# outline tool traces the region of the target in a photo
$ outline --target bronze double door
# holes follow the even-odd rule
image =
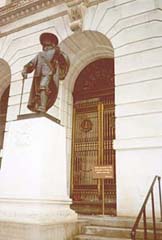
[[[115,137],[114,101],[106,97],[101,98],[97,97],[81,101],[74,102],[73,125],[72,154],[72,161],[71,184],[71,197],[73,201],[72,208],[76,210],[78,213],[87,214],[102,214],[102,188],[101,179],[95,179],[93,176],[93,170],[94,166],[107,165],[112,165],[114,170],[114,174],[113,179],[104,179],[105,211],[106,214],[115,215],[116,213],[116,187],[115,164],[115,152],[113,149],[113,140]]]

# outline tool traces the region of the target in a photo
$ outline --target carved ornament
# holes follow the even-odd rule
[[[68,13],[70,20],[70,27],[72,31],[77,31],[82,29],[83,20],[84,18],[86,9],[88,5],[86,4],[88,4],[88,0],[65,0],[65,1],[67,4],[69,11],[68,9]]]
[[[84,119],[81,123],[80,127],[81,131],[85,132],[86,133],[92,130],[93,124],[91,120],[89,119]]]
[[[0,26],[2,26],[15,21],[24,17],[29,16],[43,10],[54,6],[64,2],[64,0],[16,0],[11,3],[1,8],[0,9]]]

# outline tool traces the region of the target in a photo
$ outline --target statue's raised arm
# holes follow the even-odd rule
[[[28,63],[24,67],[22,73],[23,79],[26,79],[28,73],[34,72],[33,80],[31,88],[28,106],[29,109],[34,112],[45,112],[54,104],[58,94],[59,80],[63,80],[66,76],[68,72],[70,64],[68,56],[63,52],[60,49],[58,45],[58,40],[57,36],[51,33],[44,33],[40,35],[40,42],[42,46],[42,52],[40,52]]]

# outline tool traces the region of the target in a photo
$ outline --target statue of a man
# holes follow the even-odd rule
[[[59,80],[63,80],[67,74],[70,64],[69,59],[66,54],[62,52],[58,46],[58,40],[57,36],[51,33],[44,33],[40,35],[40,42],[42,46],[43,50],[36,55],[29,63],[24,66],[22,73],[23,79],[27,79],[27,74],[35,70],[34,73],[32,85],[29,98],[28,107],[31,111],[36,112],[46,112],[54,103],[57,97],[59,85]]]

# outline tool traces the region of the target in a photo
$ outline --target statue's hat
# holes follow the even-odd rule
[[[56,35],[52,33],[46,32],[44,34],[43,32],[40,36],[40,41],[41,45],[45,46],[43,45],[47,44],[52,44],[57,45],[58,43],[58,39]]]

